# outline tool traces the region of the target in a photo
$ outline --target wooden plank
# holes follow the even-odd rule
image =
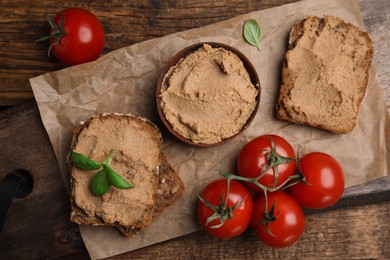
[[[49,139],[41,121],[35,102],[29,102],[18,108],[10,109],[0,113],[0,182],[7,174],[19,169],[23,169],[30,173],[33,179],[33,190],[26,198],[14,199],[9,210],[5,225],[0,237],[0,258],[22,259],[41,258],[54,258],[79,251],[84,249],[77,225],[69,222],[70,204]]]
[[[390,60],[389,56],[390,52],[390,46],[389,42],[390,36],[389,32],[390,22],[390,1],[374,0],[369,1],[365,0],[358,0],[364,21],[366,29],[370,34],[373,41],[375,53],[374,58],[374,63],[377,67],[379,80],[383,89],[388,110],[390,111]]]

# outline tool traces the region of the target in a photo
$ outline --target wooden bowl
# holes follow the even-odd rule
[[[157,107],[158,113],[163,123],[169,132],[177,139],[183,143],[186,144],[198,147],[211,147],[223,144],[229,141],[243,132],[250,124],[253,120],[257,113],[260,101],[260,82],[257,73],[255,69],[249,60],[246,56],[236,49],[228,45],[220,43],[214,42],[202,42],[187,47],[177,53],[171,58],[169,60],[166,65],[163,69],[157,83],[156,93],[156,97]],[[230,51],[234,53],[239,57],[248,73],[251,81],[253,85],[257,88],[258,92],[256,99],[256,106],[239,132],[234,135],[224,139],[217,143],[208,144],[204,143],[196,143],[185,137],[173,129],[172,125],[170,123],[165,117],[164,113],[161,106],[161,96],[160,98],[161,91],[166,75],[171,68],[177,64],[180,60],[198,49],[204,45],[204,44],[208,44],[214,48],[220,47]]]

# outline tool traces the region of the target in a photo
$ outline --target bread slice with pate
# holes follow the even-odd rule
[[[103,162],[112,150],[116,151],[110,166],[127,181],[133,184],[133,189],[119,189],[111,186],[108,192],[100,197],[94,196],[90,190],[90,185],[92,178],[97,171],[90,171],[82,170],[74,165],[69,154],[68,159],[68,164],[70,168],[71,176],[70,182],[71,186],[71,201],[72,209],[70,219],[77,223],[87,225],[102,225],[115,226],[125,235],[129,237],[135,234],[140,230],[150,225],[155,217],[167,206],[171,205],[183,193],[184,185],[179,176],[165,158],[161,151],[162,141],[159,129],[148,120],[128,114],[100,114],[94,116],[74,129],[71,150],[82,154],[93,160]],[[168,179],[169,186],[164,185]]]
[[[282,81],[276,107],[276,114],[278,118],[295,123],[308,125],[337,133],[348,133],[352,131],[356,124],[359,108],[367,87],[370,70],[373,58],[373,49],[372,42],[368,34],[357,27],[339,18],[332,16],[324,16],[323,18],[315,17],[308,17],[296,23],[290,32],[288,48],[284,58],[282,70]]]

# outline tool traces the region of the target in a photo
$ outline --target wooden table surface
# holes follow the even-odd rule
[[[0,8],[0,108],[4,110],[0,114],[0,180],[9,172],[19,168],[28,170],[34,176],[34,189],[30,196],[13,202],[5,228],[0,236],[0,258],[88,258],[77,227],[68,220],[69,202],[58,171],[50,143],[41,122],[28,79],[66,66],[47,58],[47,43],[35,43],[36,39],[47,33],[48,27],[45,17],[71,6],[83,7],[92,11],[101,19],[106,33],[105,53],[115,49],[164,35],[206,25],[242,14],[293,2],[295,0],[280,0],[212,1],[208,0],[178,1],[128,1],[124,0],[100,1],[80,1],[64,0],[57,3],[47,0],[1,0]],[[262,245],[251,231],[247,231],[244,235],[232,240],[220,240],[212,238],[201,231],[182,237],[134,251],[114,258],[224,258],[235,259],[258,258],[304,258],[313,259],[390,258],[390,182],[388,177],[375,182],[348,190],[342,200],[331,210],[316,212],[307,212],[307,227],[301,240],[294,246],[284,249],[272,249]],[[366,28],[374,41],[375,51],[374,60],[385,96],[387,106],[390,111],[390,30],[390,1],[372,0],[359,0]]]

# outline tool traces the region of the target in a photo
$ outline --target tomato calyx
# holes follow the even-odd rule
[[[257,178],[259,179],[265,175],[268,170],[272,168],[274,172],[274,186],[275,188],[278,181],[279,175],[279,173],[278,166],[282,164],[286,164],[292,161],[296,161],[296,158],[292,158],[278,155],[276,152],[276,148],[275,143],[272,137],[270,137],[271,147],[271,151],[267,150],[269,149],[263,150],[263,152],[266,152],[266,157],[267,161],[266,162],[263,166],[261,170],[260,176]]]
[[[224,224],[227,219],[231,219],[234,217],[233,212],[236,209],[241,206],[241,204],[245,201],[246,197],[243,199],[239,201],[232,207],[227,207],[227,203],[229,195],[230,189],[230,185],[231,179],[227,179],[227,185],[226,189],[225,200],[223,200],[223,196],[221,191],[220,196],[220,198],[219,205],[216,206],[210,203],[206,200],[200,196],[198,195],[199,200],[203,203],[208,207],[214,211],[214,212],[211,216],[207,218],[205,225],[208,226],[209,223],[218,218],[220,223],[212,226],[209,228],[218,228],[224,225]]]
[[[208,207],[214,211],[213,215],[207,218],[205,225],[208,226],[209,223],[216,219],[219,219],[220,224],[214,225],[209,228],[218,228],[222,226],[224,226],[223,225],[227,219],[231,219],[234,217],[233,212],[236,209],[241,206],[241,204],[245,201],[246,197],[242,200],[238,201],[233,207],[226,207],[227,199],[224,202],[223,198],[222,193],[221,191],[220,197],[220,201],[219,205],[216,206],[210,203],[206,200],[200,196],[198,195],[199,200],[203,203]],[[228,197],[230,185],[230,182],[228,182],[228,186],[226,194],[226,198]]]
[[[67,35],[67,33],[64,29],[65,19],[65,17],[63,13],[61,13],[62,15],[60,22],[60,23],[58,26],[48,15],[47,17],[47,21],[48,21],[50,25],[52,30],[51,30],[50,34],[42,37],[37,40],[36,41],[36,42],[54,39],[56,40],[49,46],[48,53],[48,57],[50,57],[50,53],[53,46],[57,45],[61,39],[62,38]]]
[[[266,195],[265,198],[266,208],[263,214],[263,218],[258,224],[255,228],[255,232],[256,231],[261,227],[259,226],[265,225],[267,233],[273,236],[276,236],[270,231],[269,227],[269,223],[270,223],[277,220],[279,212],[279,210],[275,215],[275,206],[276,200],[273,201],[271,208],[268,212],[267,210],[268,206],[268,200]]]
[[[295,181],[292,182],[284,186],[283,189],[284,190],[301,182],[307,185],[309,185],[311,186],[312,184],[306,181],[306,176],[302,173],[300,161],[299,151],[298,150],[296,160],[297,162],[296,175],[292,175],[295,176],[297,176]]]

